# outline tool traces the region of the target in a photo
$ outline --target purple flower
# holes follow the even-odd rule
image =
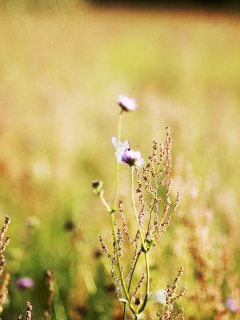
[[[239,310],[239,308],[238,301],[235,299],[229,297],[228,299],[227,297],[225,304],[227,309],[231,311],[231,312],[235,312]]]
[[[120,107],[121,107],[123,111],[134,111],[137,107],[137,105],[135,99],[131,98],[126,95],[120,95],[118,99],[118,103]]]
[[[140,167],[145,163],[143,159],[141,158],[141,154],[139,151],[135,151],[130,148],[130,144],[128,140],[127,140],[124,142],[119,141],[116,137],[112,137],[112,143],[116,150],[115,155],[116,158],[118,163],[124,163],[129,165],[130,166],[135,166]]]
[[[144,159],[141,158],[141,153],[139,151],[135,151],[131,149],[127,149],[129,150],[125,150],[122,155],[121,162],[122,163],[128,164],[130,167],[133,166],[141,167],[145,162],[144,163]]]
[[[30,288],[34,287],[35,283],[34,282],[31,278],[25,277],[18,279],[16,283],[19,288],[22,289],[32,289]]]

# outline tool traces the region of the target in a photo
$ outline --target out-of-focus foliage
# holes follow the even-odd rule
[[[126,0],[122,1],[118,0],[89,0],[90,3],[93,3],[98,5],[119,6],[138,7],[159,8],[172,9],[176,8],[181,9],[199,9],[208,11],[209,10],[239,10],[240,6],[239,1],[235,0],[208,0],[210,1],[204,0],[173,0],[169,1],[165,0]]]
[[[44,10],[48,11],[57,10],[71,6],[79,7],[83,5],[104,6],[116,7],[139,8],[145,8],[173,10],[176,9],[193,9],[206,11],[223,11],[238,12],[240,8],[240,4],[238,0],[173,0],[169,1],[165,0],[39,0],[35,1],[27,0],[18,0],[17,3],[12,0],[2,0],[0,4],[1,8],[10,8],[14,10],[26,10],[24,9],[33,10]]]

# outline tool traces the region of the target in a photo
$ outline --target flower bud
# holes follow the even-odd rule
[[[96,180],[92,182],[92,187],[95,193],[100,194],[98,193],[102,192],[103,188],[103,182],[99,180]]]

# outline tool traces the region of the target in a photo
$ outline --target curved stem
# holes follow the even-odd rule
[[[105,199],[103,195],[103,192],[100,192],[99,195],[100,198],[107,211],[111,213],[112,211],[112,209],[109,205]]]
[[[147,303],[149,294],[150,282],[150,276],[149,263],[148,259],[147,252],[143,253],[145,254],[146,268],[146,273],[147,277],[146,284],[146,292],[144,300],[142,306],[139,311],[139,314],[143,311]]]

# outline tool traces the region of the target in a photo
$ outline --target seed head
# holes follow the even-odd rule
[[[94,192],[98,194],[103,190],[103,182],[99,180],[96,180],[92,182],[92,187]]]

